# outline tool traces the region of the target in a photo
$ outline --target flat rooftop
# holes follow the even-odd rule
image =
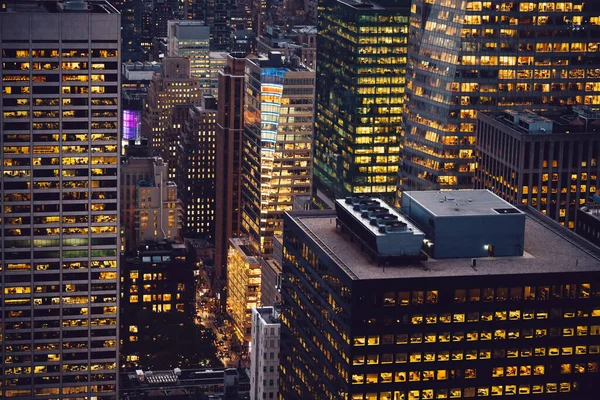
[[[587,106],[580,106],[578,107],[573,107],[573,111],[564,113],[550,112],[533,113],[530,111],[513,111],[514,114],[520,117],[528,117],[533,120],[537,118],[546,120],[552,123],[552,128],[548,131],[542,133],[538,132],[531,132],[522,126],[515,124],[513,119],[509,119],[506,112],[481,113],[497,122],[506,127],[511,128],[516,132],[522,135],[531,135],[533,136],[542,134],[547,135],[580,134],[590,134],[600,132],[600,110]]]
[[[486,189],[480,190],[456,191],[414,191],[406,192],[413,200],[435,216],[440,217],[450,217],[455,216],[459,217],[470,216],[495,215],[500,215],[508,213],[523,213],[518,209],[498,196]]]
[[[6,7],[5,12],[10,13],[71,13],[76,12],[78,13],[85,12],[111,14],[119,14],[118,10],[106,0],[87,0],[87,11],[83,10],[79,11],[65,11],[64,7],[65,1],[49,0],[13,0],[6,2]]]
[[[334,259],[352,280],[431,278],[470,276],[506,275],[557,273],[600,272],[600,249],[533,210],[526,208],[525,239],[524,255],[515,257],[488,257],[478,258],[476,269],[471,267],[471,258],[463,259],[433,259],[400,266],[378,266],[354,243],[337,231],[335,222],[336,212],[291,212],[290,214],[304,231],[315,240],[322,249]]]

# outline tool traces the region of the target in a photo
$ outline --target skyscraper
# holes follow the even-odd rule
[[[252,308],[252,326],[251,357],[250,382],[251,386],[250,395],[250,400],[271,399],[277,398],[278,392],[279,359],[280,339],[280,328],[279,311],[272,307]]]
[[[511,203],[517,205],[530,205],[569,229],[575,229],[577,222],[577,209],[585,204],[590,197],[595,194],[599,184],[600,166],[598,158],[600,157],[600,112],[586,107],[572,107],[578,112],[564,112],[538,114],[524,111],[510,111],[503,113],[479,113],[477,124],[476,162],[475,188],[489,189]]]
[[[475,167],[474,150],[477,113],[483,111],[501,111],[505,109],[529,109],[537,111],[559,106],[600,105],[600,53],[597,48],[600,34],[600,2],[569,2],[521,1],[501,2],[494,1],[472,2],[457,2],[414,0],[411,9],[411,26],[409,36],[409,64],[407,74],[407,103],[404,121],[405,133],[401,188],[409,189],[472,188]]]
[[[201,98],[201,92],[198,78],[191,76],[190,59],[180,57],[168,57],[163,60],[161,73],[155,73],[149,88],[142,119],[142,135],[150,140],[152,146],[156,151],[169,165],[169,179],[175,179],[177,165],[174,148],[179,136],[181,127],[174,123],[177,111],[184,115],[187,110],[177,110],[177,106],[183,106],[200,104]]]
[[[226,263],[229,239],[239,237],[241,226],[241,176],[244,105],[244,81],[245,55],[241,53],[232,53],[227,56],[227,65],[219,74],[219,97],[217,115],[216,138],[216,186],[215,209],[220,211],[215,214],[215,258],[216,278],[222,280],[226,277],[224,268]]]
[[[316,82],[314,157],[314,187],[328,197],[367,193],[393,197],[396,190],[397,176],[400,152],[401,129],[407,56],[407,40],[410,9],[410,0],[391,0],[356,2],[349,0],[327,0],[318,20]]]
[[[37,397],[114,399],[117,394],[117,380],[118,217],[120,66],[120,14],[107,2],[20,2],[2,2],[0,43],[2,67],[2,100],[0,107],[2,122],[2,147],[0,151],[0,188],[1,194],[0,227],[2,291],[2,359],[0,397],[26,399]]]
[[[246,61],[244,125],[242,171],[242,232],[249,236],[253,246],[261,255],[270,255],[273,251],[273,236],[282,234],[283,213],[292,209],[294,196],[310,194],[312,164],[311,159],[312,123],[314,84],[315,77],[314,72],[301,65],[298,58],[283,61],[280,52],[271,52],[268,57],[248,57]]]
[[[286,399],[410,400],[494,397],[503,398],[594,399],[598,388],[600,339],[600,250],[530,208],[522,212],[486,190],[405,192],[401,204],[409,217],[376,200],[367,198],[336,199],[336,211],[294,211],[285,215],[282,305],[280,397]]]
[[[168,55],[171,57],[184,57],[189,58],[191,66],[191,75],[199,79],[203,93],[209,94],[211,86],[210,63],[210,28],[204,21],[197,21],[181,20],[179,21],[169,21],[168,34]]]
[[[187,234],[203,238],[213,243],[215,236],[215,195],[216,191],[215,184],[215,157],[216,149],[215,136],[217,112],[216,99],[209,95],[204,95],[200,106],[196,106],[188,108],[188,116],[184,124],[180,149],[184,152],[181,161],[184,167],[183,178],[185,190],[182,194],[186,211],[186,225],[185,230]]]

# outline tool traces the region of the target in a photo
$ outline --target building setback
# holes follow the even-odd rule
[[[476,119],[479,112],[495,112],[507,109],[520,110],[546,110],[562,106],[589,105],[600,105],[600,56],[597,39],[600,35],[600,2],[569,2],[521,1],[503,2],[448,2],[444,0],[413,0],[411,8],[411,25],[409,34],[406,105],[403,124],[405,133],[400,181],[402,190],[472,188],[475,166]]]
[[[316,75],[314,154],[314,189],[322,192],[328,197],[373,193],[392,198],[396,190],[400,151],[401,127],[404,96],[410,4],[410,0],[390,0],[357,2],[344,0],[326,0],[318,21]]]
[[[117,332],[119,199],[120,91],[120,14],[107,2],[3,2],[0,17],[1,100],[0,107],[1,138],[0,157],[0,258],[2,283],[0,397],[17,399],[48,398],[79,398],[114,399],[117,394],[117,366],[119,337]]]
[[[598,161],[600,154],[600,112],[586,107],[574,107],[575,112],[539,115],[531,112],[510,111],[492,114],[480,113],[478,117],[477,132],[476,158],[478,167],[475,176],[475,187],[489,189],[511,203],[517,205],[530,205],[571,230],[576,227],[577,209],[586,203],[589,197],[596,193],[599,183],[600,165]]]
[[[284,246],[280,395],[286,399],[328,398],[335,399],[419,399],[541,395],[545,399],[593,399],[597,390],[600,344],[600,250],[532,209],[518,210],[488,191],[404,192],[402,207],[410,218],[380,201],[367,198],[336,200],[336,211],[295,211],[285,215]],[[478,236],[469,230],[472,225],[480,228]],[[518,248],[519,234],[524,238],[524,247]],[[440,249],[444,258],[431,258]]]

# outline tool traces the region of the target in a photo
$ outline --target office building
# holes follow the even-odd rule
[[[215,198],[216,192],[215,169],[217,110],[216,99],[209,95],[204,95],[200,106],[190,107],[183,131],[181,147],[183,154],[181,162],[184,168],[182,183],[186,190],[183,194],[185,209],[185,230],[187,235],[203,238],[213,243],[215,238]]]
[[[168,56],[173,57],[184,57],[189,58],[191,66],[191,75],[199,79],[201,88],[204,93],[209,94],[211,86],[210,63],[210,28],[204,21],[177,20],[175,21],[169,21],[168,30]]]
[[[250,400],[273,399],[278,399],[279,354],[280,342],[280,322],[278,318],[278,311],[273,307],[252,308],[252,325],[251,358],[250,381],[251,388],[250,393]]]
[[[27,399],[42,396],[65,399],[85,397],[110,400],[116,396],[118,345],[117,322],[119,133],[120,69],[120,15],[108,2],[20,2],[2,2],[0,42],[2,73],[0,114],[2,118],[2,143],[0,173],[1,210],[0,219],[0,257],[2,281],[1,352],[2,359],[0,396],[4,398]]]
[[[209,72],[210,76],[210,90],[206,92],[218,99],[219,72],[223,70],[227,64],[227,58],[229,53],[220,51],[211,51],[209,56],[210,70]]]
[[[252,316],[252,309],[261,305],[260,297],[261,293],[260,289],[261,279],[260,260],[256,255],[253,248],[244,240],[240,238],[232,238],[229,242],[228,258],[227,263],[227,310],[232,319],[235,335],[243,343],[248,344],[251,338]]]
[[[174,182],[168,180],[168,167],[161,158],[152,155],[151,147],[148,146],[147,139],[130,139],[121,165],[120,203],[121,215],[121,251],[127,254],[134,254],[136,250],[144,240],[172,240],[181,236],[183,213],[182,205],[178,195],[178,189]]]
[[[595,245],[600,247],[600,211],[598,197],[595,199],[590,201],[587,205],[582,207],[577,210],[577,224],[575,230],[575,232]]]
[[[175,368],[170,370],[153,370],[145,371],[137,370],[120,375],[121,395],[121,400],[145,400],[149,398],[173,398],[179,400],[205,399],[210,400],[244,400],[249,398],[250,384],[247,369],[224,368],[199,368],[185,369]]]
[[[266,28],[268,20],[268,4],[267,0],[246,0],[250,6],[251,16],[251,28],[254,32],[257,38],[261,36],[264,32]]]
[[[163,38],[168,37],[168,25],[169,21],[176,19],[171,5],[162,3],[158,3],[153,5],[152,12],[152,25],[151,34],[150,38],[159,37]]]
[[[281,235],[284,212],[292,209],[294,196],[310,194],[312,162],[311,152],[314,88],[315,77],[314,72],[301,65],[297,57],[283,61],[280,53],[273,52],[267,57],[250,57],[246,59],[244,126],[242,171],[242,232],[249,236],[254,247],[261,254],[268,255],[273,252],[273,235]]]
[[[245,54],[232,53],[227,56],[227,63],[223,71],[219,72],[219,99],[217,107],[216,146],[216,186],[215,209],[220,211],[215,215],[215,260],[216,276],[219,281],[223,282],[226,277],[225,267],[227,256],[229,239],[239,237],[241,230],[241,177],[244,98],[244,82]]]
[[[546,2],[542,1],[484,2],[461,2],[452,8],[442,1],[414,0],[412,6],[409,40],[409,65],[407,73],[407,105],[404,120],[405,135],[401,176],[401,186],[404,190],[433,189],[472,188],[475,169],[476,118],[480,111],[495,112],[507,109],[540,111],[562,106],[598,105],[600,101],[600,55],[596,38],[600,35],[600,2]],[[456,16],[451,25],[447,19],[450,13]]]
[[[308,23],[315,25],[317,24],[318,10],[318,1],[316,0],[304,0],[304,11],[305,17]]]
[[[312,70],[315,70],[316,60],[316,43],[317,31],[315,26],[294,26],[288,29],[278,26],[267,26],[264,34],[257,40],[257,49],[259,53],[268,54],[273,51],[280,51],[288,60],[293,55],[298,56],[302,64]]]
[[[151,56],[152,52],[152,42],[154,26],[153,23],[153,18],[154,14],[152,9],[145,6],[142,12],[141,21],[141,45],[144,56],[144,61],[150,61]]]
[[[476,161],[478,166],[475,176],[475,187],[489,189],[511,203],[517,205],[530,205],[561,224],[574,230],[577,222],[577,210],[586,203],[588,198],[595,193],[599,184],[600,166],[597,161],[600,154],[600,112],[587,107],[574,107],[572,112],[545,113],[540,115],[529,111],[508,111],[501,113],[479,113],[477,127]]]
[[[282,310],[280,394],[285,399],[325,398],[342,399],[417,399],[528,396],[537,395],[546,399],[593,399],[597,390],[600,319],[600,250],[531,208],[519,210],[490,192],[489,191],[405,192],[402,199],[403,214],[377,199],[356,197],[336,201],[336,210],[289,212],[285,217]]]
[[[319,16],[317,40],[317,48],[314,155],[314,192],[319,197],[341,197],[363,193],[371,193],[386,197],[393,197],[396,190],[397,176],[400,152],[401,126],[404,96],[410,0],[386,0],[371,2],[356,2],[349,0],[327,1],[327,9]]]
[[[142,118],[142,136],[147,137],[150,141],[155,153],[170,165],[169,178],[175,179],[177,163],[176,158],[176,147],[182,127],[175,120],[177,106],[199,105],[201,101],[201,92],[199,79],[191,75],[190,59],[180,57],[168,57],[163,60],[161,74],[155,74],[150,84]],[[185,110],[180,110],[181,115],[186,115]]]
[[[278,305],[281,301],[280,287],[281,283],[281,275],[282,271],[281,267],[281,263],[273,258],[263,258],[260,259],[261,265],[261,305],[268,306]],[[277,238],[276,236],[273,241],[276,242]]]
[[[142,37],[142,16],[144,9],[144,5],[142,0],[123,0],[119,10],[121,14],[122,36],[122,61],[138,62],[144,60],[144,52],[141,45]]]
[[[230,0],[186,0],[185,6],[186,8],[186,19],[193,20],[204,21],[210,28],[210,48],[214,51],[229,51],[231,48],[231,33],[233,20],[232,18],[234,9],[238,6],[237,2]]]
[[[196,355],[193,347],[184,347],[192,341],[198,340],[194,323],[195,305],[195,290],[194,263],[190,260],[186,247],[182,242],[170,240],[152,241],[143,241],[133,254],[122,258],[120,311],[121,368],[132,369],[140,366],[158,368],[168,368],[170,363],[181,361],[183,365],[191,366],[210,355],[206,354],[201,358]]]
[[[123,63],[121,68],[122,80],[121,88],[122,88],[122,141],[123,147],[127,145],[129,140],[141,137],[141,122],[144,103],[147,97],[149,86],[155,72],[160,74],[161,65],[153,62],[139,62],[133,63]],[[123,148],[120,154],[124,154]]]

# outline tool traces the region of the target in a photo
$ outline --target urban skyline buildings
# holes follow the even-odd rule
[[[0,41],[2,69],[2,99],[1,108],[2,136],[0,190],[2,194],[0,220],[2,292],[0,394],[3,398],[30,399],[35,397],[115,399],[117,393],[118,330],[119,178],[120,112],[120,15],[106,0],[91,3],[21,2],[2,2]]]
[[[225,269],[229,244],[229,239],[237,237],[241,234],[241,208],[242,172],[244,99],[245,87],[244,83],[245,69],[245,53],[230,53],[227,57],[225,68],[219,74],[219,100],[217,106],[216,149],[215,169],[216,185],[215,208],[220,211],[215,214],[215,268],[218,292],[226,285],[226,274]]]
[[[597,390],[600,318],[600,250],[562,228],[534,210],[522,212],[486,190],[404,192],[401,213],[379,200],[359,196],[336,201],[336,210],[290,212],[285,215],[281,331],[280,397],[284,399],[328,398],[332,399],[379,400],[525,396],[536,395],[550,399],[593,399]]]
[[[199,79],[191,75],[191,66],[189,58],[179,57],[169,57],[162,60],[162,69],[160,73],[155,73],[148,89],[148,95],[144,107],[142,118],[142,134],[149,139],[156,154],[169,164],[169,179],[175,179],[177,166],[177,148],[181,127],[175,122],[183,119],[186,114],[185,108],[177,110],[177,106],[199,105],[201,101],[201,91]]]
[[[354,2],[350,0],[331,0],[323,2],[325,7],[318,17],[314,145],[314,191],[319,191],[331,198],[359,194],[376,194],[391,198],[395,195],[400,159],[402,114],[403,110],[410,8],[410,0],[388,0],[369,2]]]
[[[313,103],[315,74],[298,62],[294,63],[294,58],[284,61],[280,52],[271,52],[268,57],[249,56],[246,60],[245,74],[244,123],[242,170],[242,213],[241,222],[242,232],[248,235],[256,252],[267,256],[273,252],[273,236],[282,234],[283,213],[292,209],[294,196],[310,194],[312,164],[311,160]]]
[[[525,1],[502,2],[498,1],[471,1],[456,3],[443,0],[413,0],[411,8],[411,24],[409,35],[406,105],[404,120],[404,147],[399,188],[405,190],[471,188],[476,165],[474,156],[477,112],[530,109],[536,111],[569,106],[600,106],[600,56],[597,39],[600,35],[600,3],[579,1],[559,2]]]
[[[586,205],[589,198],[595,194],[599,184],[600,166],[598,162],[600,151],[600,132],[598,128],[600,117],[600,112],[586,107],[573,107],[572,112],[538,114],[531,112],[508,111],[503,113],[479,113],[477,124],[476,163],[475,188],[491,190],[514,205],[529,205],[571,230],[575,229],[579,208]]]
[[[210,26],[203,21],[177,20],[168,21],[168,57],[184,57],[190,60],[191,75],[199,79],[200,84],[203,94],[210,94],[211,82],[210,57]]]
[[[200,106],[190,106],[183,130],[180,148],[183,153],[181,158],[184,191],[183,196],[186,213],[186,234],[193,236],[199,236],[214,244],[215,236],[215,199],[216,193],[215,168],[216,138],[217,108],[216,99],[209,95],[203,95]]]

